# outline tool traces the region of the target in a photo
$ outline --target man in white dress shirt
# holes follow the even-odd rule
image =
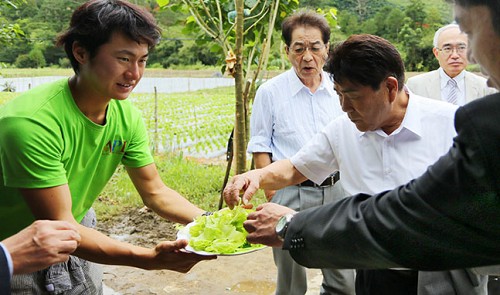
[[[419,95],[426,97],[443,100],[458,105],[463,105],[473,100],[496,92],[496,90],[487,86],[487,80],[480,76],[469,72],[464,69],[468,66],[467,50],[468,44],[467,35],[460,31],[458,24],[449,24],[437,30],[434,37],[433,44],[433,52],[440,65],[439,69],[423,74],[418,75],[408,79],[407,84],[411,91]]]
[[[333,74],[335,89],[340,98],[342,109],[346,114],[334,120],[295,155],[288,160],[278,161],[262,169],[255,170],[233,177],[224,192],[226,202],[231,208],[239,201],[239,190],[245,190],[242,203],[246,203],[257,189],[276,189],[301,182],[307,178],[319,184],[333,171],[340,171],[342,176],[342,186],[348,195],[363,193],[371,194],[392,189],[413,179],[424,173],[427,167],[448,151],[456,134],[454,127],[454,116],[457,106],[416,95],[404,87],[404,67],[400,55],[394,46],[380,37],[369,35],[354,35],[334,49],[331,57],[326,66],[326,71]],[[359,270],[356,277],[356,295],[368,294],[422,294],[417,287],[419,273],[411,270]],[[434,281],[435,294],[445,294],[436,290],[443,286],[454,286],[453,277],[439,276],[439,280]],[[245,227],[252,233],[252,220],[248,220]],[[471,294],[469,290],[456,290],[455,294]],[[479,288],[485,289],[484,283]]]
[[[333,89],[333,83],[328,75],[322,70],[328,53],[330,32],[328,24],[324,17],[312,11],[302,11],[287,18],[282,25],[282,36],[286,44],[286,52],[292,68],[260,86],[257,92],[252,111],[250,128],[251,138],[246,151],[253,154],[256,168],[264,167],[275,161],[290,158],[317,133],[331,121],[342,114],[338,98]],[[267,200],[292,208],[297,211],[334,201],[344,196],[339,184],[335,185],[338,175],[328,177],[318,185],[310,181],[305,181],[300,184],[284,188],[278,191],[265,190]],[[285,250],[273,249],[273,255],[278,272],[276,294],[293,295],[304,295],[307,290],[306,269],[295,262]],[[321,287],[321,294],[354,294],[354,270],[322,269],[323,281]]]

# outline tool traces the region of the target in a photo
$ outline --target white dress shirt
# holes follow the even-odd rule
[[[457,93],[457,105],[461,106],[465,104],[466,103],[465,94],[465,71],[462,71],[460,74],[453,78],[454,79],[457,83],[458,90]],[[443,101],[445,101],[449,94],[451,90],[449,84],[448,86],[448,82],[451,78],[446,74],[442,68],[439,68],[440,81],[441,87],[441,97]]]
[[[316,183],[321,183],[328,175],[337,170],[341,172],[343,187],[348,195],[360,193],[368,193],[372,194],[391,189],[421,175],[432,164],[451,147],[453,138],[456,134],[454,127],[454,116],[457,106],[440,101],[421,97],[411,93],[405,116],[400,127],[389,135],[381,130],[365,132],[360,132],[345,114],[331,123],[296,154],[291,159],[292,164],[305,176]]]
[[[343,114],[337,94],[333,91],[333,84],[327,72],[322,72],[322,81],[318,89],[313,94],[300,80],[293,68],[264,83],[257,91],[251,114],[250,133],[251,137],[248,145],[247,152],[252,153],[263,152],[272,154],[272,161],[290,158],[316,134],[335,118]]]

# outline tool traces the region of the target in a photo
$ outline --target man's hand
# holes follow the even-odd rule
[[[237,206],[241,202],[244,208],[250,208],[253,206],[249,202],[254,194],[255,194],[260,187],[260,169],[257,169],[235,176],[229,181],[224,190],[223,195],[226,203],[231,210],[235,206]],[[240,199],[240,192],[244,193]]]
[[[14,274],[20,274],[29,273],[43,269],[53,264],[69,260],[69,255],[78,248],[81,238],[75,226],[65,221],[38,220],[18,233],[2,241],[12,257]]]
[[[278,237],[276,233],[276,225],[281,216],[286,214],[295,212],[294,210],[274,203],[265,203],[257,207],[255,212],[250,213],[243,225],[248,232],[247,241],[251,243],[257,243],[275,247],[283,247],[283,242]]]
[[[268,202],[270,202],[276,193],[278,191],[274,190],[264,190],[265,196]]]
[[[216,259],[218,256],[212,256],[200,255],[183,251],[181,250],[188,245],[188,240],[179,240],[175,241],[167,241],[157,244],[153,250],[155,251],[154,258],[150,264],[145,267],[145,269],[165,269],[183,273],[187,273],[194,265],[203,260],[209,260]]]

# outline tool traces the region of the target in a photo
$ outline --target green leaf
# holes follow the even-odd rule
[[[169,4],[169,0],[156,0],[156,1],[160,7],[163,7]]]

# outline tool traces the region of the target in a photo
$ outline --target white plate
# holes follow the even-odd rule
[[[259,250],[266,248],[268,246],[262,245],[259,246],[261,247],[255,247],[247,249],[248,250],[243,249],[238,251],[234,253],[216,253],[203,251],[199,251],[194,249],[189,245],[185,247],[186,251],[194,253],[201,255],[210,256],[214,255],[223,256],[232,256],[246,254]],[[193,221],[185,226],[185,227],[179,230],[177,234],[177,240],[181,239],[190,240],[190,237],[189,228],[195,224],[195,222]]]

